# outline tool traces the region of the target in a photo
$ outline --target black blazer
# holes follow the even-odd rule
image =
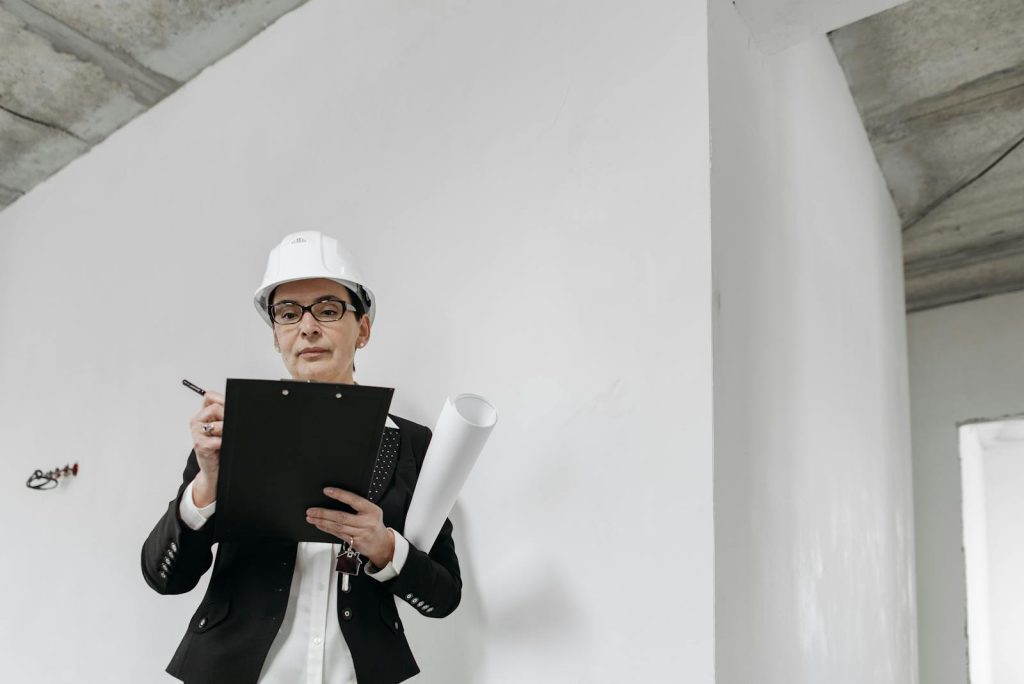
[[[145,541],[141,555],[142,573],[147,583],[160,594],[179,594],[192,590],[213,562],[213,570],[208,589],[166,671],[189,684],[255,684],[285,614],[298,544],[289,540],[219,543],[215,560],[211,551],[214,516],[201,530],[193,531],[179,519],[179,501],[185,489],[199,471],[194,451],[189,457],[178,493]],[[428,554],[412,545],[400,576],[383,583],[361,574],[352,578],[350,592],[337,594],[337,613],[341,631],[350,648],[359,684],[394,684],[420,672],[407,642],[394,597],[407,601],[427,617],[440,618],[451,614],[460,602],[462,582],[449,519]],[[429,428],[392,415],[400,430],[400,452],[389,483],[377,504],[383,509],[384,523],[402,533],[405,518],[431,435]]]

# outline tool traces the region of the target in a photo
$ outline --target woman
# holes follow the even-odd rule
[[[338,538],[338,544],[297,542],[285,540],[219,544],[214,560],[211,547],[224,409],[224,396],[207,391],[202,408],[191,420],[193,446],[178,493],[142,548],[142,570],[147,583],[161,595],[190,592],[213,562],[209,587],[166,671],[188,683],[329,683],[389,684],[407,679],[418,672],[395,605],[395,595],[429,617],[445,617],[457,607],[461,597],[461,579],[449,520],[428,553],[413,546],[400,533],[431,434],[429,428],[389,415],[379,462],[386,484],[374,502],[344,490],[326,489],[326,495],[353,508],[354,514],[319,508],[306,510],[307,523]],[[257,309],[272,329],[275,346],[293,379],[353,384],[355,351],[368,343],[376,310],[376,300],[335,240],[314,230],[289,235],[271,252],[263,283],[254,298]],[[335,570],[336,557],[351,547],[365,562],[362,572],[341,583]]]

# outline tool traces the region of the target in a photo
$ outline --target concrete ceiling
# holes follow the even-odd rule
[[[833,32],[831,38],[903,224],[904,260],[908,312],[1024,289],[1024,2],[1020,0],[916,0]]]
[[[823,35],[830,31],[898,5],[907,0],[732,0],[761,50],[768,54],[776,53],[813,37]]]
[[[236,49],[283,14],[303,4],[304,0],[63,0],[0,0],[0,210],[139,114],[163,99],[207,66]]]

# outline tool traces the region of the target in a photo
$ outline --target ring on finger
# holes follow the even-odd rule
[[[213,429],[213,425],[209,423],[204,423],[202,426],[202,432],[207,435],[211,433]]]

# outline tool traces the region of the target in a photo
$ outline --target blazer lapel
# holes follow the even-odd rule
[[[408,447],[408,438],[406,430],[402,430],[399,425],[400,451],[390,458],[384,455],[383,451],[378,453],[373,472],[371,483],[369,500],[375,503],[379,503],[382,496],[394,474],[397,463],[405,454]],[[394,416],[390,417],[394,420]]]

